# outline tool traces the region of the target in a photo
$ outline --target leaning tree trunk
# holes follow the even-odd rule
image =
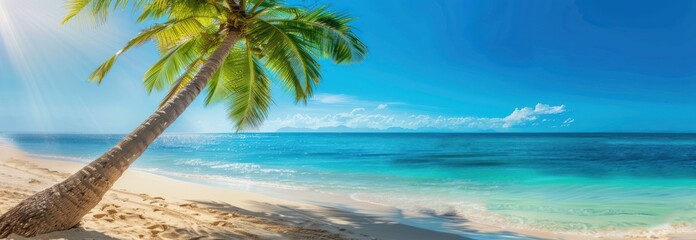
[[[0,217],[0,238],[4,238],[12,233],[27,237],[50,232],[64,230],[74,227],[80,222],[81,218],[99,203],[104,195],[124,172],[171,123],[175,121],[202,90],[227,56],[237,40],[238,34],[231,31],[225,38],[221,44],[204,64],[198,74],[185,86],[130,134],[107,152],[65,180],[26,199]]]

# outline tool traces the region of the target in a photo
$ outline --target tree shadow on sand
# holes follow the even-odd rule
[[[258,202],[248,202],[246,206],[249,210],[237,207],[224,202],[204,201],[189,201],[198,206],[194,208],[199,213],[208,213],[216,219],[210,219],[205,223],[216,227],[206,227],[202,225],[168,224],[157,224],[165,226],[160,233],[149,235],[150,227],[143,228],[141,238],[152,239],[243,239],[316,239],[320,240],[349,239],[365,239],[369,240],[382,239],[418,240],[425,239],[451,240],[470,239],[540,239],[507,231],[485,232],[461,226],[464,219],[453,217],[444,221],[453,223],[439,229],[458,234],[445,233],[412,226],[388,219],[368,214],[359,213],[354,209],[342,206],[332,207],[317,205],[307,209],[287,205]],[[118,239],[103,233],[79,226],[69,230],[40,235],[30,239]],[[406,220],[408,224],[419,223],[420,218],[408,217],[397,211],[395,218]],[[192,214],[177,211],[173,209],[163,209],[170,215]],[[14,235],[9,239],[28,239]]]
[[[390,239],[411,240],[432,239],[447,240],[476,239],[542,239],[507,231],[484,232],[474,229],[462,227],[461,225],[455,226],[451,224],[445,227],[459,234],[453,234],[429,230],[404,224],[372,215],[359,213],[347,207],[330,207],[317,205],[311,209],[301,209],[291,206],[258,202],[248,203],[259,212],[246,210],[223,202],[201,201],[192,201],[217,211],[226,212],[237,212],[241,214],[281,222],[288,225],[301,227],[287,233],[286,237],[293,239],[312,239],[302,235],[304,231],[312,230],[325,231],[337,234],[349,239],[355,238],[360,239]],[[411,218],[409,222],[418,222],[418,219]],[[456,218],[459,223],[466,219]],[[399,213],[400,218],[408,218]]]

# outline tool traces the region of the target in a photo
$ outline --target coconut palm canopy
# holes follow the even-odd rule
[[[90,80],[100,83],[121,54],[132,48],[152,40],[156,44],[161,56],[144,75],[143,83],[148,92],[169,89],[165,102],[192,79],[230,31],[237,31],[240,35],[233,49],[207,84],[206,104],[224,102],[228,107],[228,116],[235,123],[238,130],[258,127],[266,117],[272,101],[270,87],[273,79],[294,95],[295,101],[305,103],[321,80],[319,58],[330,58],[336,63],[349,63],[359,61],[366,55],[366,47],[356,36],[353,29],[349,24],[353,19],[344,14],[329,11],[327,7],[304,9],[285,6],[280,0],[241,0],[237,1],[207,0],[98,0],[72,0],[68,6],[69,12],[63,22],[88,17],[97,22],[103,22],[111,10],[132,6],[141,10],[138,21],[152,19],[164,21],[142,31],[92,73]]]

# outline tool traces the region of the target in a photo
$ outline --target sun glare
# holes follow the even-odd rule
[[[34,124],[39,128],[44,128],[44,126],[51,126],[50,117],[42,92],[42,88],[39,83],[46,84],[45,81],[40,81],[42,73],[40,69],[32,66],[32,62],[30,54],[35,53],[31,48],[31,35],[26,34],[34,29],[31,29],[41,23],[42,19],[30,18],[26,16],[27,11],[21,11],[22,7],[12,6],[13,2],[16,3],[20,1],[0,1],[0,40],[6,56],[0,56],[3,60],[8,62],[12,69],[3,69],[3,71],[11,71],[19,80],[24,89],[24,101],[27,101],[31,107],[31,112],[34,117]],[[26,2],[30,5],[32,3]]]

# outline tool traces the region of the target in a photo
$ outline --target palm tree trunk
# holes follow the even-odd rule
[[[44,233],[69,229],[75,226],[80,222],[81,218],[99,203],[104,195],[127,169],[167,127],[178,118],[208,83],[213,74],[217,71],[233,47],[239,35],[235,32],[230,32],[192,80],[146,120],[136,129],[107,152],[65,180],[26,199],[0,217],[0,238],[4,238],[13,233],[23,236],[29,237]]]

